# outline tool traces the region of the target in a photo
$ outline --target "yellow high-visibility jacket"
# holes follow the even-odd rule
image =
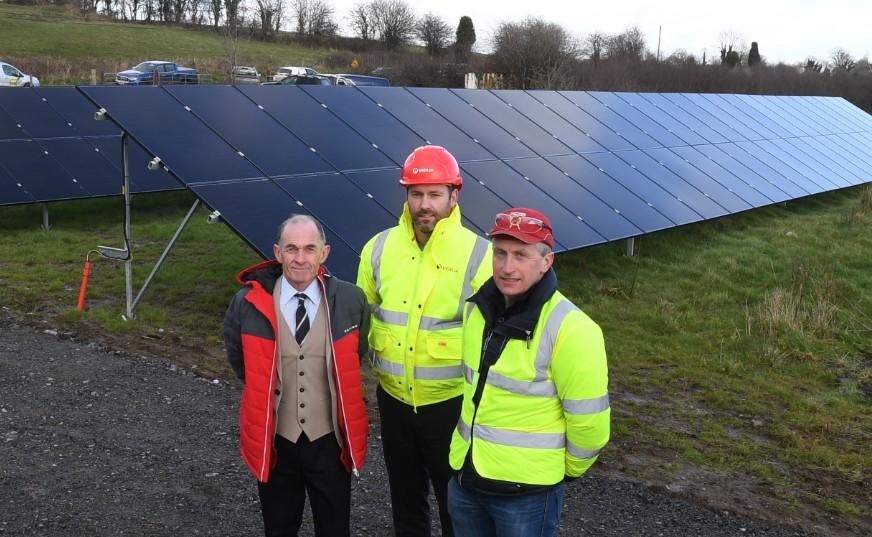
[[[510,317],[502,319],[509,311],[499,314],[491,332],[479,306],[471,302],[465,309],[463,344],[464,369],[466,378],[461,416],[452,438],[449,460],[453,469],[462,470],[471,448],[471,462],[476,474],[487,479],[522,485],[551,485],[561,482],[565,476],[578,477],[591,466],[608,440],[610,429],[610,408],[607,387],[607,363],[601,328],[556,290],[556,278],[550,270],[543,279],[551,279],[553,287],[534,307],[541,307],[537,320],[535,308],[530,314],[530,323],[526,326]],[[492,336],[505,338],[505,345],[487,374],[477,411],[472,401],[479,379],[481,357]],[[489,291],[499,293],[490,280],[475,298]]]
[[[379,376],[382,388],[393,397],[414,407],[440,402],[460,395],[463,387],[461,363],[461,329],[464,303],[492,274],[491,248],[488,241],[462,226],[459,206],[455,206],[450,215],[437,223],[431,236],[422,250],[417,244],[407,204],[397,226],[385,230],[373,237],[362,250],[357,282],[374,308],[369,340],[373,356],[373,365]]]

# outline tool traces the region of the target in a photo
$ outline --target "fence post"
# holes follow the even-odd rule
[[[92,68],[90,72],[91,74],[91,84],[93,85],[97,85],[97,73],[96,69]]]

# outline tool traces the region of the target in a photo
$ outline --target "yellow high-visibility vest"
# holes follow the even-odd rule
[[[472,400],[478,382],[485,321],[478,308],[472,302],[467,307],[463,338],[465,385],[461,416],[452,438],[449,460],[453,469],[460,470],[471,448],[473,467],[479,475],[488,479],[535,485],[558,484],[565,476],[578,477],[591,466],[608,440],[610,429],[610,410],[607,387],[607,363],[601,328],[557,290],[544,305],[530,341],[510,339],[496,362],[488,372],[477,411]]]
[[[461,395],[463,387],[461,360],[461,329],[464,303],[492,274],[491,248],[488,241],[462,226],[459,206],[455,206],[450,215],[437,223],[430,238],[422,250],[416,242],[410,212],[406,204],[398,225],[374,236],[362,249],[357,285],[363,289],[373,309],[369,339],[374,368],[378,373],[382,388],[393,397],[415,407],[440,402]]]

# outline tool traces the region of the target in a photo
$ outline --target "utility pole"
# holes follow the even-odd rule
[[[659,64],[660,58],[660,51],[662,32],[662,25],[659,26],[658,36],[657,57],[657,61]]]

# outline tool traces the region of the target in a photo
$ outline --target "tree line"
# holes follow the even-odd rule
[[[121,21],[181,24],[206,27],[231,35],[271,40],[279,39],[356,51],[384,51],[367,64],[392,66],[396,84],[446,86],[462,85],[465,71],[499,73],[502,87],[528,89],[570,89],[628,91],[667,91],[839,95],[872,112],[872,69],[867,58],[855,58],[842,48],[834,48],[829,58],[808,58],[800,64],[769,64],[756,40],[749,47],[742,37],[733,32],[722,32],[717,38],[712,58],[678,49],[667,55],[651,49],[642,31],[634,25],[614,35],[596,31],[584,36],[575,36],[560,25],[535,17],[499,24],[487,41],[490,54],[472,54],[477,39],[472,19],[463,16],[455,26],[430,12],[419,16],[406,0],[362,0],[345,13],[338,13],[328,0],[11,0],[20,3],[72,4],[85,13],[94,13]],[[422,61],[420,53],[407,50],[410,44],[422,45],[430,58]],[[329,62],[341,66],[347,55],[337,52]],[[341,22],[350,30],[352,36],[340,36]]]

